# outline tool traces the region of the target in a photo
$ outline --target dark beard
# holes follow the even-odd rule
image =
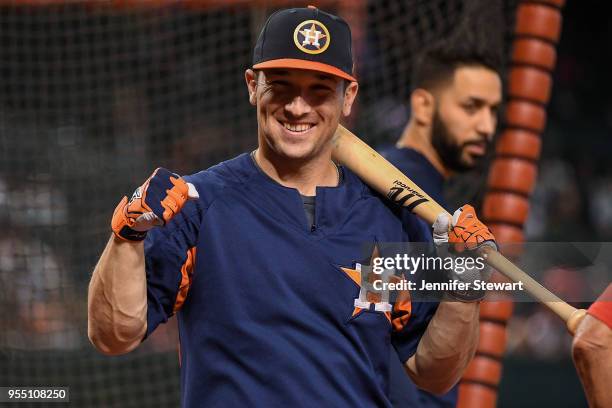
[[[463,150],[470,142],[460,145],[454,142],[452,136],[444,123],[441,119],[437,111],[434,114],[432,124],[432,145],[440,157],[444,166],[455,172],[465,172],[471,170],[477,166],[477,164],[471,165],[463,162],[461,158]]]

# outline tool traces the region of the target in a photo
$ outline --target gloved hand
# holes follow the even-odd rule
[[[171,220],[173,216],[181,210],[188,199],[198,199],[199,195],[193,184],[185,182],[183,178],[163,168],[157,168],[149,178],[145,181],[143,185],[137,188],[129,200],[124,196],[115,209],[111,222],[111,227],[114,234],[121,239],[128,241],[140,241],[144,239],[148,230],[156,226],[162,226]]]
[[[440,255],[455,256],[455,261],[460,257],[468,258],[478,256],[474,250],[483,245],[489,245],[497,249],[497,245],[494,236],[484,224],[477,218],[473,206],[465,205],[454,212],[452,221],[447,214],[443,213],[439,215],[433,225],[433,239]],[[486,282],[490,278],[492,271],[490,267],[482,262],[469,262],[473,267],[465,266],[446,271],[448,279],[470,284],[467,290],[459,290],[447,291],[449,295],[458,300],[465,301],[480,301],[485,295],[485,290],[472,288],[474,282],[478,280]],[[463,265],[466,265],[464,260]]]

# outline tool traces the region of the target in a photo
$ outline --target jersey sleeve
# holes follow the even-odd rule
[[[605,323],[609,327],[612,329],[612,283],[611,283],[598,299],[589,307],[588,312],[589,314]]]
[[[439,304],[438,299],[420,298],[415,298],[413,294],[410,298],[399,299],[394,305],[392,312],[392,344],[402,362],[407,361],[416,351],[418,344],[437,309]],[[402,214],[402,225],[411,242],[432,243],[431,228],[423,221],[404,208]],[[417,282],[417,287],[420,287],[420,281],[425,278],[429,281],[440,279],[440,271],[420,271],[407,279]]]
[[[429,243],[433,242],[432,237],[432,227],[405,208],[401,208],[401,215],[402,225],[405,232],[409,237],[411,242],[416,242]]]
[[[180,212],[175,216],[163,227],[154,228],[148,233],[144,243],[146,279],[147,283],[147,332],[145,338],[149,336],[160,323],[165,323],[182,305],[187,295],[196,259],[196,254],[200,225],[206,211],[214,199],[215,188],[202,180],[202,172],[199,177],[188,176],[184,179],[194,184],[200,196],[198,200],[188,201]]]
[[[392,344],[402,362],[406,362],[410,357],[416,353],[417,347],[430,321],[438,308],[439,302],[432,300],[421,300],[415,301],[410,300],[403,302],[397,302],[394,306],[392,312],[392,333],[391,338]]]

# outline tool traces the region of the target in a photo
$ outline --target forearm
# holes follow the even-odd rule
[[[612,406],[612,391],[610,387],[612,383],[612,330],[594,317],[587,315],[579,326],[573,341],[572,350],[574,362],[585,391],[590,407],[596,408]]]
[[[144,247],[142,242],[127,242],[119,240],[112,235],[94,270],[89,286],[88,305],[88,336],[93,345],[100,351],[106,354],[122,354],[130,351],[139,345],[146,331],[147,325],[147,292],[144,255]]]
[[[439,306],[434,316],[428,326],[418,346],[417,351],[406,363],[406,370],[417,386],[433,393],[440,394],[447,392],[452,386],[458,382],[475,352],[477,346],[479,333],[479,302],[473,302],[443,301]]]

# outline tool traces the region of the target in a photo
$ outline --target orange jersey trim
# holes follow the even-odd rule
[[[187,258],[184,263],[181,269],[181,274],[182,276],[178,292],[173,311],[176,312],[181,308],[183,304],[186,299],[191,283],[193,274],[193,270],[195,263],[196,251],[196,247],[191,247],[187,252]]]
[[[394,330],[398,332],[405,328],[411,316],[412,308],[411,298],[409,290],[402,290],[398,295],[392,311],[395,317],[391,320],[391,322]],[[397,277],[394,277],[394,281],[398,279]]]

